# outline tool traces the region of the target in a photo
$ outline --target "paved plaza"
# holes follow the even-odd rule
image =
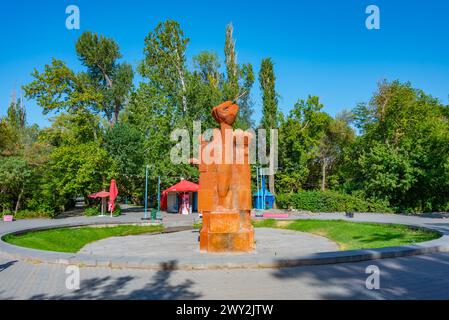
[[[132,236],[108,238],[85,246],[80,252],[82,254],[118,257],[138,257],[145,258],[150,257],[167,259],[168,260],[185,258],[202,259],[206,256],[211,255],[218,257],[224,260],[233,256],[253,256],[273,258],[282,258],[287,259],[293,255],[335,251],[339,250],[338,245],[327,238],[306,233],[288,230],[261,228],[255,233],[256,249],[253,253],[231,254],[209,254],[200,252],[198,243],[199,233],[197,230],[192,230],[166,234]]]
[[[65,284],[67,275],[63,266],[25,263],[9,259],[5,256],[0,257],[0,299],[248,299],[252,300],[269,299],[428,299],[449,299],[449,254],[432,254],[413,257],[380,260],[366,262],[319,266],[310,266],[282,269],[216,270],[186,271],[182,270],[172,271],[175,262],[167,263],[165,270],[133,270],[129,269],[117,270],[106,268],[82,268],[80,290],[67,290]],[[380,268],[380,290],[367,290],[365,284],[367,278],[366,267],[374,264]]]
[[[315,265],[290,268],[268,268],[201,270],[178,270],[178,259],[163,258],[159,270],[143,270],[130,268],[80,267],[80,290],[69,290],[66,286],[67,274],[65,265],[25,261],[18,259],[6,252],[0,252],[0,299],[248,299],[252,300],[271,299],[449,299],[449,254],[444,252],[405,257],[326,265]],[[360,214],[355,216],[354,221],[370,221],[400,223],[430,227],[446,234],[449,230],[449,220],[441,218],[423,218],[388,215]],[[66,225],[70,223],[101,223],[103,218],[73,217],[55,220],[20,221],[10,224],[0,223],[0,232],[5,233],[27,228],[52,225]],[[191,259],[195,260],[195,254],[187,249],[195,243],[195,231],[184,231],[173,235],[166,248],[176,250],[182,259],[182,255],[192,255]],[[114,254],[112,249],[119,239],[111,238],[89,245],[83,249],[86,254],[103,254],[102,250],[109,250],[109,254]],[[164,216],[164,224],[169,227],[178,227],[191,225],[198,220],[196,216]],[[380,290],[366,289],[367,267],[373,265],[380,269]],[[145,254],[145,238],[154,236],[128,237],[127,252]],[[304,214],[293,217],[297,219],[346,219],[342,214]],[[125,210],[125,215],[115,221],[134,223],[139,222],[142,214],[139,210]],[[322,243],[323,249],[336,250],[333,243],[326,239]],[[185,237],[189,238],[190,242],[176,249],[178,240],[182,242]],[[148,244],[148,256],[155,248]],[[276,237],[275,233],[267,232],[266,237]],[[265,229],[258,229],[259,238]],[[274,247],[266,246],[267,254]],[[303,249],[308,246],[303,244]],[[290,236],[287,232],[284,236]],[[301,239],[307,241],[307,237]]]

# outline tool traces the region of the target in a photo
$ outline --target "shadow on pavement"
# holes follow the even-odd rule
[[[77,217],[81,217],[84,216],[84,209],[76,208],[71,210],[70,210],[60,214],[55,217],[55,220],[69,218]]]
[[[12,266],[18,262],[16,259],[15,261],[11,261],[4,264],[1,264],[0,267],[0,272],[1,272],[7,269]]]
[[[144,207],[134,206],[131,206],[127,207],[122,207],[122,214],[131,213],[143,213],[144,211]],[[149,209],[149,213],[151,210],[152,209]]]
[[[127,286],[137,282],[135,277],[129,276],[125,276],[113,279],[110,276],[98,278],[93,278],[81,281],[80,290],[78,290],[66,295],[34,295],[30,300],[145,300],[169,300],[186,299],[188,300],[200,298],[201,294],[193,292],[190,288],[194,285],[193,281],[187,280],[180,284],[174,285],[170,284],[170,278],[172,274],[176,269],[177,265],[177,261],[172,261],[161,264],[161,269],[153,277],[151,281],[139,289],[132,290],[126,289]]]
[[[300,267],[274,270],[271,276],[284,281],[301,280],[311,287],[326,288],[326,290],[321,290],[320,299],[343,299],[356,300],[379,299],[408,300],[421,299],[425,300],[434,299],[449,299],[449,254],[436,254],[392,259],[368,261],[358,263]],[[367,273],[367,266],[378,266],[380,273],[380,290],[369,290],[366,286],[367,278],[373,273]]]

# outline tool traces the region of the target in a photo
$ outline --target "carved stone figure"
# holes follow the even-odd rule
[[[198,162],[200,173],[199,210],[203,215],[203,225],[200,235],[200,247],[202,251],[213,252],[251,252],[254,248],[254,230],[251,224],[250,214],[252,205],[251,196],[251,172],[249,162],[249,147],[252,136],[240,130],[233,130],[233,125],[239,110],[238,106],[229,101],[212,109],[212,115],[221,127],[214,130],[212,141],[206,141],[200,136],[201,158]]]

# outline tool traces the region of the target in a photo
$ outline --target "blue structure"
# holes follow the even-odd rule
[[[264,196],[264,192],[261,188],[257,193],[254,194],[253,198],[255,209],[263,210],[264,209],[273,209],[275,198],[273,194],[272,194],[267,190],[265,190],[265,198]],[[265,207],[264,204],[264,197],[265,199]]]
[[[263,175],[261,183],[262,187],[253,195],[253,201],[255,209],[261,210],[268,209],[273,209],[275,200],[275,196],[266,189],[265,184],[265,178]]]

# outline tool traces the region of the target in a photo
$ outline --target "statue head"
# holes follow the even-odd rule
[[[220,124],[225,123],[231,126],[232,126],[235,121],[236,118],[239,110],[239,107],[231,102],[232,101],[228,101],[214,108],[213,107],[212,114],[213,116],[216,121]]]

